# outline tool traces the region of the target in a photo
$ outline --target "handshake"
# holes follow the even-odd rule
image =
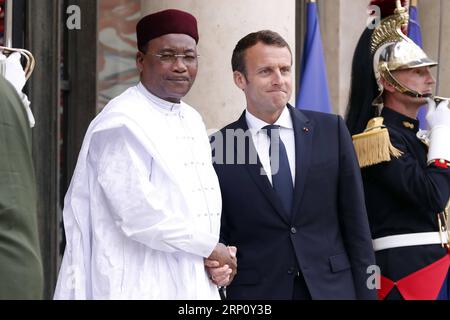
[[[218,243],[213,251],[209,257],[205,261],[205,266],[208,272],[210,278],[213,283],[219,286],[226,286],[230,284],[237,272],[237,261],[236,256],[237,248],[232,246],[228,246],[228,247],[221,243]]]

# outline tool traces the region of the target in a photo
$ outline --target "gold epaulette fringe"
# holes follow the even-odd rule
[[[383,124],[384,119],[381,116],[370,120],[365,131],[363,133],[352,136],[355,149],[358,158],[359,164],[361,168],[381,163],[382,162],[391,161],[392,157],[399,158],[403,153],[392,145],[390,139],[388,130]]]

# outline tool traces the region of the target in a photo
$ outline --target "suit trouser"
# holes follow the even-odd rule
[[[292,300],[310,300],[312,299],[306,283],[303,276],[301,272],[300,272],[295,276],[294,281],[294,287]]]

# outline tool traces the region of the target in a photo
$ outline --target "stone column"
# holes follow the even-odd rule
[[[367,8],[370,0],[339,0],[335,1],[321,0],[319,3],[321,28],[327,67],[330,95],[332,100],[334,112],[344,116],[347,105],[350,86],[351,68],[354,51],[359,38],[366,26],[368,17]]]
[[[431,58],[439,62],[439,66],[433,70],[437,81],[437,94],[446,97],[450,97],[450,39],[447,34],[450,30],[450,22],[449,18],[450,12],[450,5],[449,1],[431,0],[418,0],[418,9],[422,33],[424,49],[429,56]]]

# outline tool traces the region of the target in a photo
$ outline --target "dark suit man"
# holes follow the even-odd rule
[[[232,63],[235,83],[245,94],[248,107],[237,121],[227,126],[211,137],[215,167],[220,183],[223,201],[221,236],[224,243],[237,247],[238,271],[233,281],[226,289],[228,299],[376,299],[376,290],[369,290],[367,268],[375,263],[364,202],[361,178],[351,139],[344,122],[339,116],[307,111],[299,111],[287,104],[292,90],[291,70],[292,56],[288,44],[277,33],[270,31],[261,31],[248,35],[239,41],[233,53]]]

